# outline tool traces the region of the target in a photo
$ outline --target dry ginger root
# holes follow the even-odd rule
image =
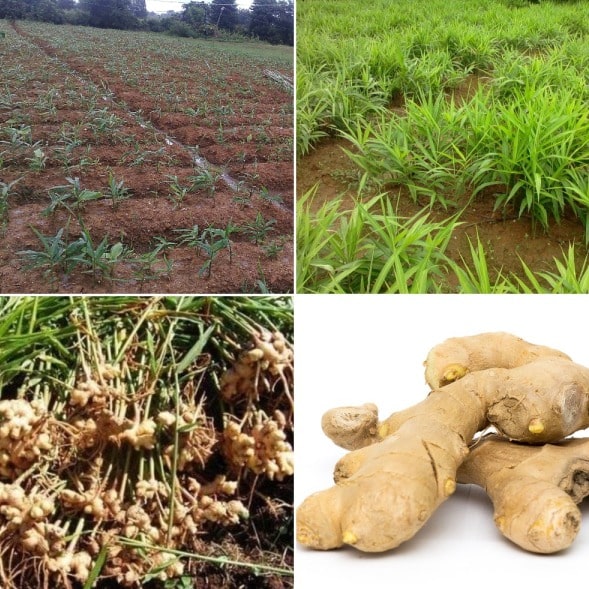
[[[441,354],[444,344],[437,347],[426,363],[426,376],[436,382],[439,374],[447,374],[447,366],[459,365],[463,368],[453,382],[442,387],[436,385],[424,401],[379,423],[376,406],[369,404],[354,408],[346,407],[328,412],[321,421],[326,435],[344,448],[353,450],[338,462],[335,473],[336,486],[309,496],[297,510],[297,538],[301,544],[318,549],[329,549],[349,544],[363,551],[382,551],[394,548],[414,535],[443,501],[455,491],[457,469],[468,454],[468,446],[476,433],[492,424],[509,439],[535,443],[556,441],[589,424],[589,369],[574,363],[562,353],[530,344],[530,353],[522,354],[527,343],[513,336],[490,334],[463,339],[461,349],[486,345],[507,345],[510,340],[516,344],[517,359],[508,363],[504,351],[494,355],[492,350],[486,350],[483,361],[472,355],[455,358],[452,354]],[[508,364],[510,368],[492,367],[494,356],[498,364]]]
[[[559,443],[540,446],[528,446],[512,443],[495,435],[490,435],[482,438],[471,450],[469,455],[458,471],[458,482],[463,483],[473,483],[483,487],[493,502],[495,523],[504,535],[525,550],[538,553],[555,553],[571,545],[579,530],[581,514],[576,505],[589,495],[589,439],[569,439]]]

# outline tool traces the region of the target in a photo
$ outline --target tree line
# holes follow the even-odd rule
[[[224,35],[240,35],[252,37],[275,44],[294,45],[294,0],[254,0],[250,9],[240,9],[234,0],[191,1],[184,5],[181,12],[171,12],[161,16],[148,13],[145,0],[0,0],[0,19],[30,19],[59,24],[65,23],[106,28],[148,30],[186,37],[206,37]]]

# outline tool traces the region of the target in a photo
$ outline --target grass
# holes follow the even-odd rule
[[[504,211],[514,208],[520,216],[528,215],[543,228],[560,219],[567,209],[574,210],[584,221],[586,208],[582,206],[583,187],[575,193],[570,186],[580,181],[579,172],[585,171],[589,163],[589,119],[583,99],[567,88],[552,90],[543,86],[532,85],[514,89],[508,100],[499,100],[493,90],[481,88],[471,100],[459,106],[455,101],[446,99],[443,94],[421,96],[417,101],[408,99],[404,115],[392,116],[383,113],[374,121],[357,124],[353,132],[343,131],[339,134],[346,138],[354,148],[354,153],[348,152],[351,160],[370,178],[379,181],[381,185],[389,183],[401,184],[408,187],[414,199],[424,194],[430,198],[430,204],[449,205],[445,193],[463,193],[466,186],[471,187],[474,196],[489,186],[499,187],[494,208]]]
[[[586,39],[589,8],[586,4],[550,1],[518,7],[509,2],[484,0],[421,3],[380,0],[361,6],[354,0],[340,2],[311,0],[298,6],[297,103],[297,157],[299,162],[320,141],[332,136],[346,140],[345,152],[359,175],[356,206],[342,212],[333,202],[312,214],[307,205],[311,195],[302,196],[298,214],[298,288],[313,291],[354,292],[389,291],[392,268],[400,276],[412,270],[391,245],[391,235],[376,229],[384,214],[373,210],[376,198],[381,208],[389,195],[400,190],[425,210],[423,215],[401,221],[402,231],[387,210],[388,221],[398,233],[423,230],[426,210],[448,211],[444,229],[451,233],[458,225],[460,210],[482,199],[491,199],[493,209],[501,215],[529,219],[534,230],[546,231],[565,217],[574,217],[585,230],[585,244],[577,244],[577,256],[565,256],[567,268],[576,260],[576,276],[560,282],[544,269],[522,268],[518,277],[535,276],[538,280],[523,282],[483,263],[484,246],[475,239],[460,260],[444,260],[445,248],[440,248],[440,259],[414,261],[416,274],[430,276],[416,282],[427,292],[457,288],[464,291],[501,292],[505,290],[576,288],[576,279],[582,281],[583,268],[578,251],[589,242],[589,109]],[[394,257],[381,267],[375,262],[386,252]],[[343,271],[364,278],[340,280]],[[440,267],[447,278],[434,278]],[[414,276],[409,276],[408,288],[414,288]],[[441,225],[429,231],[443,233]]]
[[[448,260],[444,253],[452,233],[453,225],[429,222],[427,213],[412,219],[403,219],[398,217],[386,195],[381,194],[364,203],[358,202],[352,210],[340,211],[341,202],[337,200],[323,205],[317,213],[311,213],[311,203],[315,191],[310,191],[299,201],[297,218],[298,238],[297,292],[413,293],[437,291],[436,278],[440,277]]]

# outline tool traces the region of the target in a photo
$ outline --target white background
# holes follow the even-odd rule
[[[469,335],[489,331],[508,331],[531,342],[557,348],[568,354],[577,362],[589,366],[589,298],[585,296],[513,295],[488,296],[448,295],[360,295],[297,295],[295,304],[296,388],[296,450],[295,507],[310,493],[332,486],[333,465],[345,452],[324,436],[320,424],[321,416],[328,408],[374,402],[379,406],[381,418],[418,402],[427,394],[422,364],[430,348],[450,337]],[[560,587],[566,582],[585,578],[589,556],[589,498],[580,507],[586,522],[570,549],[555,555],[538,555],[527,553],[505,539],[494,526],[492,506],[485,493],[477,487],[459,485],[455,494],[445,502],[413,539],[394,550],[380,554],[366,554],[349,547],[328,552],[314,551],[295,545],[295,588],[335,587],[339,589],[371,587],[418,587],[449,582],[459,587],[468,585],[483,588],[530,586],[536,589]]]

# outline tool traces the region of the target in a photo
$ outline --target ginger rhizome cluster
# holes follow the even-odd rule
[[[291,437],[294,407],[292,392],[294,354],[292,348],[281,333],[265,331],[254,335],[251,345],[238,358],[233,367],[223,374],[220,381],[222,398],[233,407],[232,413],[236,418],[227,423],[224,430],[223,449],[228,462],[237,470],[247,469],[256,474],[280,481],[294,474],[294,456]],[[278,390],[282,391],[274,404],[263,409],[260,400]]]
[[[113,315],[92,308],[102,300],[82,302],[64,318],[71,366],[60,360],[59,371],[46,364],[46,351],[33,360],[33,369],[11,393],[0,399],[0,587],[12,589],[83,584],[94,578],[114,581],[123,587],[140,587],[145,578],[167,580],[198,573],[199,554],[214,562],[216,542],[224,543],[219,562],[226,561],[228,552],[256,572],[265,566],[280,575],[291,575],[291,562],[251,562],[232,537],[248,537],[251,524],[257,535],[258,555],[277,540],[276,531],[292,518],[293,438],[293,347],[287,336],[273,326],[267,329],[241,315],[238,327],[209,313],[210,325],[199,314],[162,305],[158,299],[137,299],[132,310],[122,309]],[[239,382],[230,394],[226,388],[239,371]],[[246,357],[249,372],[242,370]],[[108,311],[116,305],[108,300]]]
[[[8,479],[15,478],[34,464],[41,454],[50,451],[52,447],[52,441],[48,431],[46,415],[42,402],[38,401],[31,403],[20,399],[0,401],[0,477]]]
[[[317,549],[331,549],[347,544],[364,551],[378,552],[392,549],[414,536],[441,503],[454,493],[457,482],[474,482],[486,488],[495,503],[497,525],[504,534],[522,547],[535,552],[554,552],[567,547],[575,537],[579,522],[578,510],[569,496],[573,488],[576,500],[588,491],[587,484],[563,486],[556,479],[565,480],[566,469],[575,468],[573,479],[586,481],[589,463],[581,454],[581,446],[570,443],[571,454],[553,453],[551,457],[562,456],[561,465],[549,474],[540,470],[518,450],[513,442],[533,445],[524,447],[533,454],[543,444],[556,443],[577,431],[589,426],[589,369],[573,362],[565,353],[547,347],[531,344],[505,332],[449,339],[429,352],[425,365],[426,380],[432,390],[424,400],[381,421],[375,404],[369,403],[360,406],[336,408],[325,413],[322,419],[323,430],[335,443],[350,451],[335,465],[335,486],[309,496],[299,507],[297,513],[297,539],[303,545]],[[503,463],[496,455],[497,444],[483,441],[478,449],[471,446],[480,433],[491,427],[504,440],[501,452],[507,457],[513,449],[513,457]],[[533,487],[543,499],[534,502],[535,511],[520,498]]]

